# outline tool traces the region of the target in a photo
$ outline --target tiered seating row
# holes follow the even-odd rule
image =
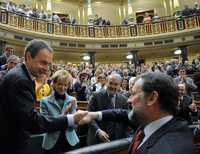
[[[159,34],[172,32],[176,32],[187,29],[192,29],[199,28],[200,26],[200,16],[193,16],[182,18],[172,18],[168,20],[162,20],[158,22],[156,22],[145,24],[136,24],[125,26],[120,25],[114,26],[100,26],[78,25],[71,25],[60,23],[54,23],[49,21],[37,19],[35,18],[31,18],[14,13],[10,12],[8,12],[5,10],[0,10],[0,23],[6,24],[12,26],[22,29],[38,32],[58,35],[65,36],[77,37],[100,38],[119,38],[128,37],[145,36]]]

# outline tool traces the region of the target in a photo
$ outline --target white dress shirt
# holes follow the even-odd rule
[[[162,118],[157,120],[150,123],[144,128],[144,132],[145,136],[143,140],[139,146],[138,147],[139,149],[142,145],[143,144],[144,144],[151,135],[161,127],[173,118],[173,116],[171,115],[167,116],[166,116]]]

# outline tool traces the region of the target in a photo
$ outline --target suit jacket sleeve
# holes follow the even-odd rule
[[[40,104],[40,113],[45,116],[48,116],[48,108],[45,101],[47,100],[43,99],[45,98],[41,99]]]
[[[111,109],[109,110],[103,110],[102,113],[102,121],[106,121],[121,122],[119,123],[123,122],[123,123],[128,125],[134,129],[135,129],[139,126],[139,122],[136,116],[134,119],[130,120],[128,116],[130,111],[126,109]]]
[[[123,109],[113,109],[109,110],[103,110],[102,113],[102,121],[111,121],[120,122],[124,121],[122,122],[127,122],[129,121],[128,116],[128,112],[130,111]]]
[[[84,93],[86,88],[87,87],[82,86],[80,82],[77,81],[74,85],[74,88],[75,92],[80,93]]]
[[[68,126],[68,120],[66,116],[61,116],[56,118],[52,117],[46,117],[38,113],[34,108],[34,104],[35,100],[34,95],[34,91],[30,85],[31,84],[32,85],[30,81],[25,79],[19,79],[9,88],[11,96],[9,98],[12,105],[11,104],[13,114],[18,123],[25,129],[32,133],[40,133],[56,131],[60,129],[66,129]]]
[[[197,87],[194,83],[192,79],[191,78],[187,78],[185,82],[186,82],[186,84],[188,87],[189,88],[192,90],[195,90]]]
[[[97,98],[96,93],[92,96],[91,96],[88,106],[88,111],[96,111]],[[90,126],[95,132],[99,129],[100,129],[100,128],[96,121],[95,121],[91,123]]]

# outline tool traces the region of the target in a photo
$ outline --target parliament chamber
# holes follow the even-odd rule
[[[63,153],[76,154],[91,154],[95,153],[102,154],[154,154],[163,153],[162,149],[172,154],[187,154],[192,149],[194,154],[200,154],[200,0],[101,0],[0,0],[0,83],[5,84],[10,71],[24,64],[30,77],[34,83],[33,106],[34,112],[43,117],[55,117],[73,115],[79,110],[99,116],[90,123],[82,124],[68,119],[72,125],[69,129],[57,131],[31,133],[29,150],[36,154],[59,154]],[[119,110],[129,112],[127,116],[132,123],[129,117],[135,106],[142,110],[145,114],[153,108],[147,105],[149,109],[137,106],[136,102],[148,97],[147,101],[154,98],[158,95],[158,102],[165,101],[159,97],[169,99],[175,97],[173,93],[168,92],[160,96],[159,88],[163,88],[161,81],[157,84],[162,86],[141,87],[143,91],[153,88],[152,96],[146,95],[139,97],[137,83],[139,78],[146,79],[143,75],[151,76],[147,83],[143,82],[142,84],[153,84],[154,74],[158,73],[171,78],[177,91],[177,99],[174,113],[169,112],[171,104],[168,104],[169,108],[161,106],[158,112],[152,113],[151,125],[157,121],[157,129],[162,129],[163,125],[159,126],[164,121],[168,121],[175,118],[179,118],[186,122],[192,136],[192,147],[185,140],[182,130],[178,128],[172,134],[177,136],[168,136],[167,140],[177,140],[183,137],[183,142],[171,144],[163,138],[162,143],[168,145],[189,147],[185,151],[170,149],[169,147],[161,148],[156,143],[162,136],[155,140],[153,129],[147,138],[134,148],[138,130],[142,126],[144,130],[151,129],[150,125],[145,125],[139,120],[132,124],[126,120],[111,118],[104,119],[104,112],[110,110],[114,111],[116,118]],[[47,66],[49,71],[41,70],[36,76],[28,65],[28,57],[27,52],[34,50],[42,51],[44,49],[53,50],[53,58],[45,57],[53,60],[53,62],[42,61],[36,65],[37,54],[30,54],[32,58],[32,68],[40,67]],[[28,48],[34,40],[42,43]],[[151,138],[155,144],[155,150],[153,144],[146,145]],[[154,114],[162,117],[153,120]],[[10,154],[0,148],[0,153]],[[0,112],[4,111],[2,105],[0,108]],[[24,111],[24,106],[18,111]],[[144,144],[148,150],[142,148]],[[162,76],[154,82],[162,79]],[[4,89],[0,91],[6,91],[5,86]],[[54,103],[51,107],[52,99]],[[23,89],[28,91],[31,89]]]

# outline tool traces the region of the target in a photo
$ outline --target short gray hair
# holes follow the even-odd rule
[[[15,61],[19,63],[20,62],[20,58],[19,57],[15,55],[13,55],[9,56],[9,58],[7,59],[7,63],[11,61]]]
[[[136,77],[131,77],[129,80],[129,89],[132,88],[135,82]]]
[[[121,82],[122,80],[122,76],[121,78],[120,74],[116,73],[112,73],[108,76],[108,80],[112,79],[110,78],[115,78]]]
[[[46,41],[39,39],[35,39],[31,41],[26,45],[24,53],[26,54],[24,55],[26,55],[28,51],[33,59],[36,55],[37,55],[39,51],[43,49],[47,49],[49,52],[53,52],[53,50]]]
[[[67,71],[65,70],[60,70],[56,71],[52,76],[51,79],[53,82],[54,83],[58,81],[60,79],[64,79],[69,80],[67,79],[71,80],[72,78],[71,74]]]

